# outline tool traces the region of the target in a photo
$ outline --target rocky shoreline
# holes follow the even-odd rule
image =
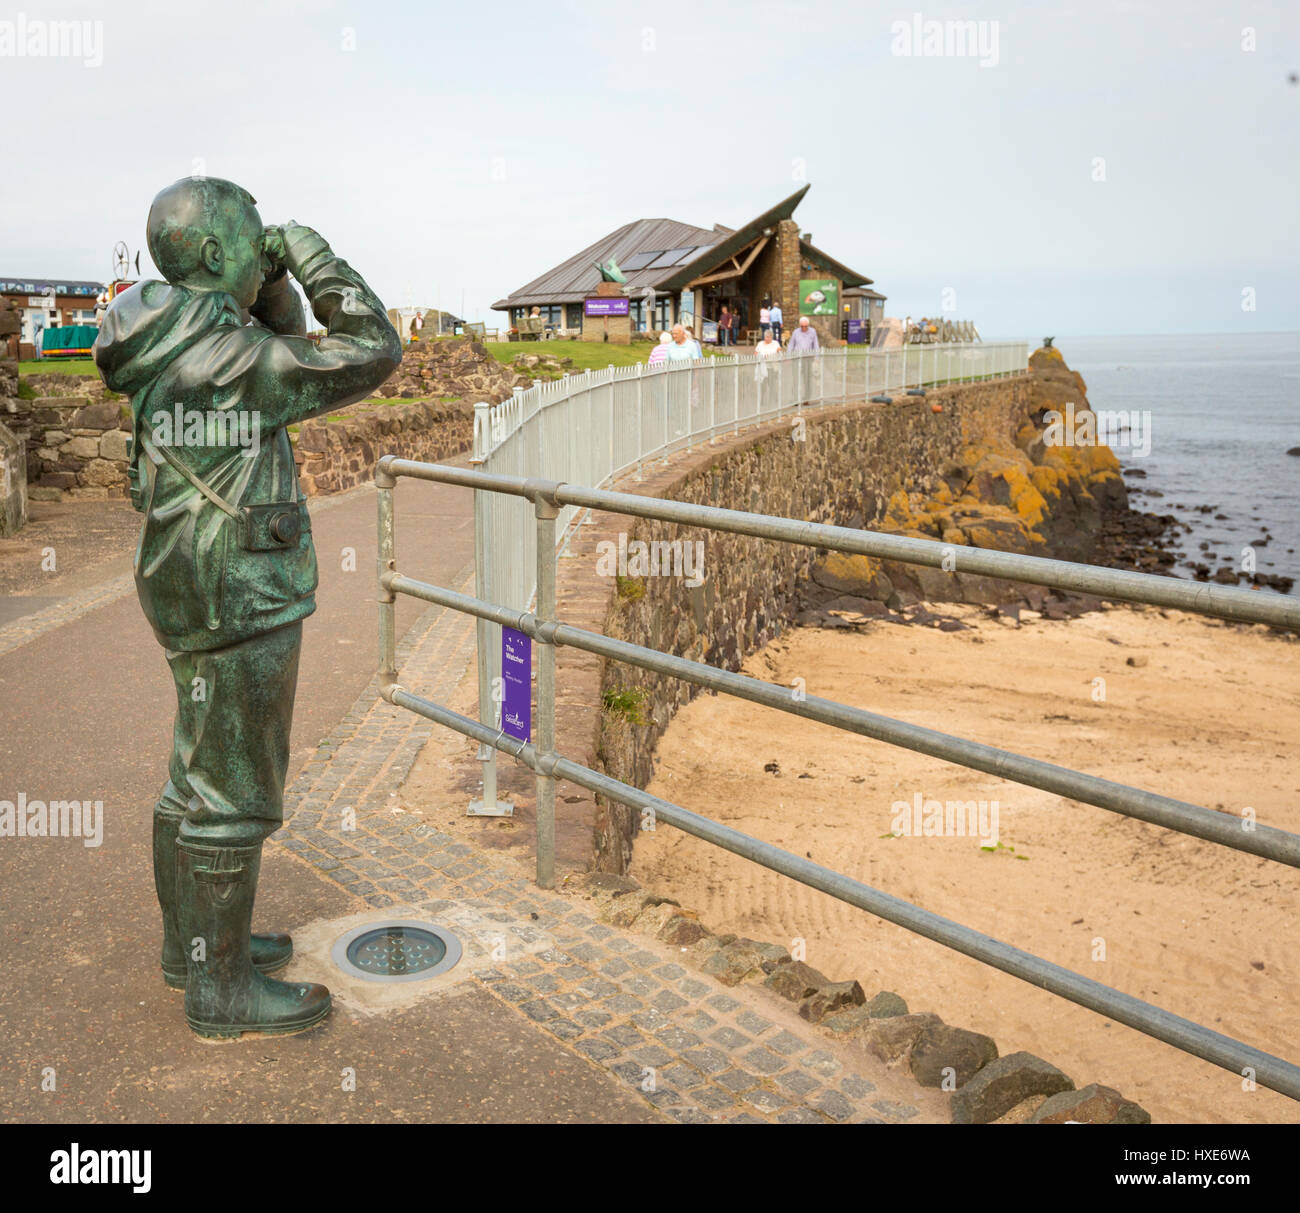
[[[1141,485],[1147,471],[1138,467],[1124,468],[1105,444],[1054,445],[1047,440],[1063,415],[1073,419],[1091,411],[1082,377],[1067,366],[1059,349],[1043,347],[1030,358],[1033,387],[1030,413],[1013,443],[974,447],[929,491],[895,494],[883,518],[868,524],[870,529],[963,545],[1044,556],[1157,575],[1174,576],[1181,562],[1196,580],[1290,592],[1292,578],[1210,561],[1216,559],[1209,541],[1200,542],[1201,560],[1180,551],[1194,527],[1174,514],[1149,512],[1133,506],[1132,499],[1164,496]],[[932,611],[929,605],[952,601],[985,605],[1004,622],[1018,622],[1023,611],[1031,618],[1066,619],[1101,608],[1100,599],[1022,584],[835,553],[823,553],[800,588],[798,624],[828,628],[863,627],[878,619],[962,631],[962,621]],[[1252,547],[1264,547],[1272,538],[1266,529]],[[1217,506],[1199,505],[1195,512],[1212,515]]]

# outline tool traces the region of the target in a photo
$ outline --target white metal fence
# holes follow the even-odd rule
[[[877,351],[850,347],[766,358],[750,353],[648,367],[639,364],[577,375],[522,391],[500,405],[476,405],[473,450],[473,465],[487,472],[564,481],[602,488],[650,463],[744,428],[814,408],[867,399],[875,394],[949,382],[1001,377],[1023,371],[1027,366],[1028,343],[936,345]],[[528,503],[481,491],[476,496],[476,523],[485,539],[478,596],[521,610],[527,610],[535,590],[535,552],[520,540],[534,525]],[[580,519],[576,509],[568,506],[559,519],[562,549]]]
[[[1027,369],[1028,342],[979,344],[941,344],[886,350],[847,347],[764,358],[751,352],[684,362],[614,367],[537,385],[498,405],[476,404],[472,464],[485,472],[568,482],[602,489],[652,463],[748,427],[812,409],[868,399],[874,395],[930,385],[1010,376]],[[530,503],[522,498],[479,490],[475,492],[476,594],[481,599],[520,610],[529,609],[536,587],[536,550],[526,539],[535,524]],[[479,620],[478,655],[480,720],[492,724],[497,710],[491,685],[500,671],[500,627]],[[496,802],[494,749],[483,745],[484,795],[470,810],[488,815],[503,811]],[[564,549],[583,512],[567,506],[559,518],[560,549]]]

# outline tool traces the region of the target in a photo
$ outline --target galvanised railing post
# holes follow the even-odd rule
[[[557,756],[555,746],[556,663],[553,636],[557,613],[556,590],[557,563],[556,544],[556,522],[559,510],[554,498],[538,490],[534,497],[536,528],[537,588],[536,616],[542,627],[536,635],[541,645],[538,653],[537,726],[534,742],[538,763],[536,771],[537,830],[536,851],[536,878],[539,888],[550,889],[555,887],[555,779],[552,773]]]
[[[489,532],[493,495],[488,490],[474,489],[475,586],[477,596],[490,601],[494,598]],[[493,698],[493,656],[496,650],[494,624],[479,618],[476,622],[476,654],[479,719],[483,724],[497,726],[497,708]],[[513,812],[513,803],[499,801],[497,795],[496,748],[480,743],[476,757],[481,764],[483,788],[481,797],[471,801],[466,814],[473,816],[510,816]],[[481,470],[493,448],[491,403],[478,401],[474,406],[474,425],[471,467]]]
[[[378,621],[380,660],[379,671],[381,694],[396,682],[395,642],[395,592],[384,583],[384,574],[395,572],[395,547],[394,492],[396,479],[381,467],[376,467],[375,479],[378,495],[378,545],[377,574],[379,581],[379,604]]]

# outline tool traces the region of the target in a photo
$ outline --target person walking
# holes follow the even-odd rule
[[[734,343],[733,325],[734,317],[728,307],[724,305],[721,310],[721,314],[718,322],[719,334],[719,344],[724,347]]]
[[[766,331],[770,327],[771,319],[771,308],[765,303],[760,310],[760,330]]]
[[[667,357],[667,348],[673,340],[669,332],[665,331],[660,333],[659,342],[651,351],[647,365],[654,366],[664,363]]]
[[[763,339],[755,348],[756,354],[763,359],[768,359],[781,354],[781,346],[773,339],[773,331],[769,328],[764,331]]]
[[[798,394],[800,401],[807,403],[812,401],[819,385],[820,359],[812,356],[819,352],[819,341],[817,332],[811,325],[807,316],[801,315],[797,327],[792,333],[787,351],[795,357],[795,371],[798,377]]]
[[[669,362],[688,361],[699,359],[704,356],[700,344],[693,336],[689,338],[684,326],[680,323],[673,326],[671,333],[671,340],[667,347],[666,357]]]
[[[778,345],[782,342],[783,330],[783,314],[779,301],[774,301],[770,310],[770,322],[773,332],[774,338]]]
[[[810,324],[808,316],[800,316],[797,329],[793,332],[788,348],[792,352],[819,350],[819,341],[817,332]]]

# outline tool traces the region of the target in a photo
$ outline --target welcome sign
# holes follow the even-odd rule
[[[630,314],[629,308],[630,302],[629,298],[625,296],[609,296],[605,297],[589,297],[584,300],[584,315],[591,317],[616,316],[626,316]]]

